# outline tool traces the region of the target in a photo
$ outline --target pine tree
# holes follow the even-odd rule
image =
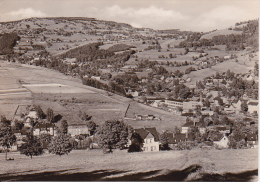
[[[63,134],[67,134],[68,132],[68,124],[66,120],[63,120],[61,123],[61,131]]]
[[[51,123],[55,122],[54,121],[54,113],[52,109],[48,108],[47,111],[47,116],[46,116],[48,121]]]

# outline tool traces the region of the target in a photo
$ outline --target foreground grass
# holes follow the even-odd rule
[[[20,153],[10,153],[7,157],[13,157],[15,161],[4,161],[4,154],[0,154],[0,175],[7,175],[30,174],[55,171],[66,170],[66,173],[73,173],[88,172],[100,170],[109,170],[135,172],[145,172],[159,170],[165,171],[170,170],[179,170],[184,169],[193,165],[199,165],[202,167],[201,171],[208,173],[216,173],[221,174],[229,172],[232,173],[237,173],[245,171],[254,170],[258,169],[258,153],[257,149],[225,150],[205,150],[196,149],[188,151],[169,151],[149,153],[141,152],[143,153],[127,153],[126,150],[121,151],[116,149],[112,154],[103,154],[101,150],[90,150],[92,151],[80,150],[73,151],[68,155],[61,156],[61,157],[47,153],[42,156],[30,158],[19,154]]]

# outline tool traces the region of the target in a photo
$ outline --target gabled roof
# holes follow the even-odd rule
[[[258,102],[249,102],[248,105],[257,106],[258,104]]]
[[[37,128],[50,128],[56,126],[54,124],[48,123],[39,123],[34,127]]]
[[[21,130],[14,130],[13,133],[16,134],[21,133],[21,135],[27,135],[27,131],[23,129]]]
[[[192,113],[182,113],[181,116],[190,116],[191,117],[195,115]]]
[[[226,130],[230,130],[230,126],[228,125],[224,126],[218,125],[214,126],[216,127],[216,130],[222,131]]]
[[[217,134],[212,138],[214,142],[215,141],[219,141],[224,137],[226,136],[222,134]]]
[[[187,127],[194,126],[194,122],[190,121],[192,122],[187,122],[181,127]]]
[[[175,134],[173,135],[175,136],[171,135],[172,136],[168,135],[169,143],[170,144],[175,144],[181,141],[185,141],[186,139],[186,134],[177,133]]]
[[[200,127],[205,127],[205,123],[203,122],[198,122],[197,121],[196,126],[202,128]]]
[[[257,134],[253,133],[252,134],[248,134],[247,137],[247,141],[257,141]]]
[[[182,102],[184,101],[182,100],[175,99],[171,98],[166,99],[169,101]]]
[[[143,128],[135,129],[134,132],[138,134],[139,134],[142,139],[145,139],[148,135],[150,132],[154,137],[154,141],[159,141],[159,136],[157,132],[155,127],[151,128]]]

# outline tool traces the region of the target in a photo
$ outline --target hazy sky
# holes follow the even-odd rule
[[[209,30],[226,28],[236,23],[236,22],[258,18],[259,3],[258,0],[0,0],[0,21],[4,21],[15,20],[32,17],[41,17],[52,16],[50,17],[67,16],[90,17],[105,20],[128,23],[136,27],[147,27],[157,29],[175,29],[201,31],[209,31]]]

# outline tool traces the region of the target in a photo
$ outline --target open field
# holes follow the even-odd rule
[[[206,77],[209,76],[215,75],[217,71],[220,73],[225,72],[228,70],[232,71],[236,73],[243,73],[241,74],[247,73],[254,68],[250,67],[249,67],[243,64],[238,63],[240,62],[235,62],[235,60],[233,59],[231,60],[227,60],[221,63],[219,63],[215,65],[210,68],[206,68],[201,70],[195,71],[183,76],[185,78],[189,77],[191,78],[191,82],[186,83],[185,85],[189,86],[191,85],[195,85],[197,81],[202,80]]]
[[[66,85],[60,84],[52,83],[50,84],[28,84],[22,85],[32,91],[34,93],[87,93],[91,94],[92,93],[96,93],[87,89],[79,88]]]
[[[146,174],[138,178],[141,180],[157,179],[155,177],[171,175],[168,176],[168,180],[180,180],[180,173],[174,173],[174,171],[182,170],[190,168],[193,169],[181,180],[192,180],[201,179],[205,175],[224,175],[228,173],[237,174],[243,172],[258,170],[257,149],[242,149],[232,150],[228,149],[222,150],[207,150],[195,149],[188,151],[171,151],[148,153],[128,153],[125,151],[116,150],[111,154],[103,154],[101,150],[90,150],[92,151],[80,150],[72,151],[69,155],[65,155],[61,157],[50,154],[45,154],[42,156],[30,158],[19,154],[20,153],[12,153],[8,154],[9,157],[13,157],[15,161],[4,161],[4,154],[0,154],[0,160],[2,165],[0,167],[0,180],[6,179],[5,180],[17,179],[24,180],[30,176],[37,173],[39,178],[35,175],[34,180],[44,179],[44,173],[48,174],[49,180],[58,179],[63,179],[62,176],[75,174],[75,176],[79,175],[85,180],[92,180],[88,177],[90,172],[100,171],[99,180],[107,180],[111,179],[116,180],[125,179],[132,180],[136,174],[142,173]],[[246,177],[250,178],[257,179],[257,174],[254,173]],[[60,178],[51,178],[58,174]],[[101,173],[107,171],[106,175]],[[80,178],[74,178],[74,180],[79,179]]]
[[[141,114],[145,115],[149,114],[158,115],[162,120],[144,121],[125,121],[129,124],[136,128],[139,127],[157,127],[158,131],[165,129],[174,129],[175,126],[179,126],[185,121],[186,117],[177,116],[165,111],[136,103],[127,98],[114,94],[112,96],[108,96],[107,92],[102,90],[87,86],[81,84],[81,80],[73,77],[67,76],[56,71],[45,68],[28,65],[21,65],[13,63],[8,63],[4,62],[1,66],[6,68],[13,75],[16,80],[20,80],[25,88],[20,88],[25,90],[26,87],[32,93],[31,104],[40,105],[45,112],[48,108],[52,108],[56,114],[60,114],[70,123],[79,121],[78,115],[79,111],[85,112],[92,117],[92,120],[100,124],[107,120],[118,119],[123,120],[129,102],[131,106],[128,112],[127,117],[135,118],[135,114]],[[18,101],[14,100],[14,104]],[[12,91],[18,91],[17,89]],[[16,106],[14,110],[18,107]],[[24,100],[21,104],[23,104]]]
[[[12,118],[18,105],[25,104],[31,104],[32,102],[32,94],[25,88],[21,88],[23,87],[19,84],[18,79],[16,79],[8,69],[1,67],[0,70],[0,115],[4,115],[5,116],[9,119],[13,119]]]
[[[241,34],[244,32],[240,31],[238,31],[232,30],[225,29],[221,30],[217,30],[213,32],[206,34],[201,37],[201,39],[212,39],[212,37],[219,35],[224,35],[237,34]]]
[[[126,119],[126,123],[133,126],[134,128],[151,127],[156,127],[158,132],[160,132],[163,130],[174,130],[175,126],[180,127],[181,127],[181,125],[185,123],[186,119],[186,117],[178,116],[180,115],[175,115],[172,113],[145,105],[133,102],[131,102],[126,114],[126,118],[135,118],[136,113],[137,114],[146,115],[154,115],[160,118],[160,120],[155,119],[153,120],[145,120],[147,121],[142,120],[138,121],[129,119]]]
[[[79,122],[80,118],[78,117],[79,111],[84,112],[90,116],[92,116],[92,120],[101,125],[104,121],[114,119],[123,119],[123,118],[127,105],[117,101],[108,97],[105,97],[97,93],[93,94],[75,93],[76,94],[68,93],[61,93],[56,94],[34,94],[34,102],[36,105],[40,105],[45,112],[48,108],[52,108],[56,114],[60,114],[64,117],[61,119],[64,119],[71,123]]]

